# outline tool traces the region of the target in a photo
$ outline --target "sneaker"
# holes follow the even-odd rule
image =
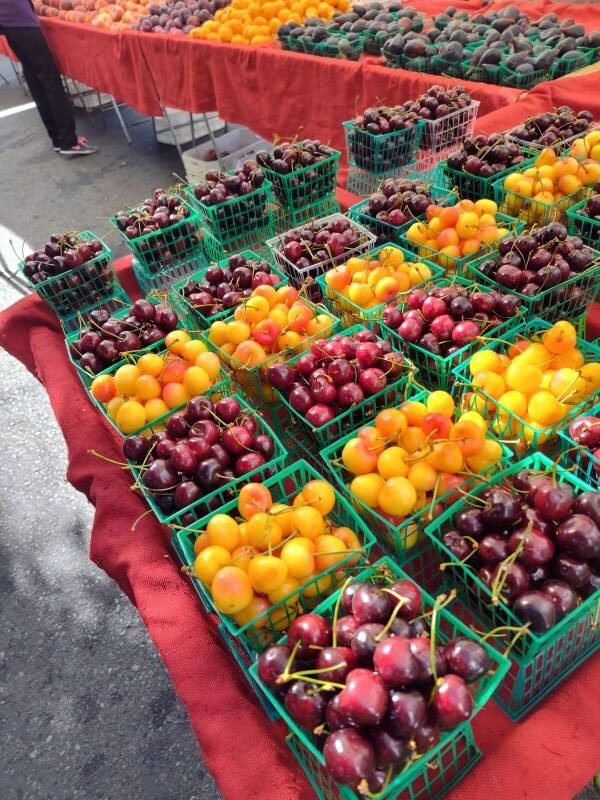
[[[81,156],[90,155],[96,153],[98,149],[89,145],[85,137],[77,137],[77,144],[70,148],[60,148],[59,151],[61,155],[70,156]]]
[[[59,153],[61,148],[57,146],[53,146],[53,151],[58,153],[58,151]]]

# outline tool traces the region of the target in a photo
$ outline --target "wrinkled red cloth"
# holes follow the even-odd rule
[[[204,758],[225,799],[258,798],[262,800],[309,800],[315,795],[284,742],[284,724],[269,721],[217,631],[215,620],[205,614],[168,545],[167,533],[146,510],[143,501],[130,491],[131,477],[119,467],[90,455],[90,449],[120,460],[119,437],[87,399],[85,391],[69,361],[58,322],[40,300],[31,295],[0,314],[0,344],[31,371],[44,384],[68,447],[68,480],[88,497],[96,508],[89,555],[115,581],[136,606],[170,674],[177,693],[186,708]],[[596,657],[583,666],[544,702],[525,722],[514,724],[491,702],[474,721],[476,739],[486,758],[446,797],[450,800],[480,800],[487,795],[497,800],[569,800],[598,768],[597,721],[600,710],[597,689],[600,678],[600,660]],[[135,297],[135,284],[126,258],[118,267],[125,288]]]

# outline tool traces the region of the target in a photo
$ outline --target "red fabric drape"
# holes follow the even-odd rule
[[[68,447],[68,480],[97,507],[90,544],[90,558],[111,576],[136,606],[169,671],[176,690],[186,708],[205,759],[226,800],[259,797],[263,800],[308,800],[314,795],[284,743],[284,725],[269,722],[216,630],[215,621],[205,615],[169,549],[165,530],[149,515],[143,516],[132,533],[132,524],[145,510],[144,502],[130,491],[131,479],[118,467],[89,455],[91,448],[119,460],[119,437],[92,406],[67,357],[59,325],[49,310],[32,295],[0,314],[0,344],[23,363],[44,384]],[[600,661],[596,658],[578,670],[523,723],[515,725],[492,703],[475,720],[476,738],[486,757],[460,785],[447,795],[450,800],[479,800],[487,795],[498,799],[569,800],[597,768],[597,720],[600,709],[596,688],[600,679]],[[119,269],[125,288],[135,296],[133,279],[126,262]]]

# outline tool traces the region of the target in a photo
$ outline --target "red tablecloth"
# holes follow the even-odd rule
[[[170,551],[164,529],[149,514],[140,519],[133,533],[132,524],[146,511],[143,501],[130,492],[131,477],[118,467],[89,455],[91,448],[116,459],[120,459],[119,437],[91,405],[66,355],[62,336],[56,319],[35,296],[27,297],[0,315],[0,343],[43,382],[68,446],[68,480],[96,506],[89,556],[114,579],[137,607],[170,673],[177,692],[187,710],[206,762],[226,800],[309,800],[314,794],[284,743],[284,725],[269,722],[229,652],[220,639],[213,620],[207,617]],[[498,800],[569,800],[600,766],[598,758],[598,733],[600,662],[598,656],[579,669],[522,724],[512,724],[493,703],[475,719],[476,738],[486,757],[448,798],[452,800],[481,800],[485,795]],[[121,264],[120,273],[126,289],[135,295],[135,285],[130,270]]]
[[[401,102],[422,92],[433,83],[457,83],[443,77],[386,68],[376,58],[364,57],[358,62],[323,58],[284,51],[275,46],[248,47],[195,40],[185,37],[124,31],[113,33],[52,18],[43,18],[43,29],[61,70],[64,74],[110,94],[145,115],[160,115],[160,101],[166,106],[194,112],[217,111],[223,119],[245,125],[264,137],[302,135],[320,138],[343,150],[344,143],[341,122],[354,116],[357,110],[380,100],[392,103]],[[462,81],[481,103],[480,117],[496,110],[500,116],[538,98],[541,104],[556,85],[573,105],[582,107],[595,100],[598,104],[597,76],[592,74],[539,85],[529,92],[486,84]],[[572,16],[590,28],[600,24],[598,7],[592,4],[558,5],[546,0],[535,0],[526,6],[532,19],[550,11]],[[416,6],[430,14],[444,10],[446,0],[417,0]],[[464,0],[459,5],[472,11],[482,8],[481,0]],[[510,0],[497,0],[485,9],[509,6]],[[0,36],[0,52],[8,52],[5,41]]]

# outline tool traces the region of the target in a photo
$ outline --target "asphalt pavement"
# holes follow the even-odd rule
[[[115,584],[87,558],[93,511],[87,500],[66,482],[66,447],[42,386],[16,361],[0,349],[0,425],[3,457],[0,461],[0,800],[218,800],[220,796],[204,765],[186,715],[173,690],[168,675],[136,611]],[[16,82],[8,61],[0,56],[0,74],[9,79],[9,87],[0,82],[0,248],[5,256],[15,258],[8,238],[21,253],[24,242],[34,247],[44,243],[52,232],[74,229],[90,229],[101,235],[109,232],[108,218],[122,205],[141,201],[153,188],[174,183],[173,173],[182,169],[174,148],[155,143],[150,123],[125,109],[127,121],[143,123],[130,128],[133,144],[128,146],[114,115],[77,113],[78,131],[102,149],[95,156],[69,161],[54,153],[35,108],[4,116],[2,112],[30,102]],[[12,304],[19,296],[0,279],[0,309]]]

